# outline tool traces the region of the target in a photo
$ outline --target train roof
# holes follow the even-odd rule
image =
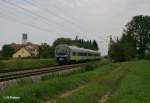
[[[90,49],[81,48],[76,46],[72,46],[65,44],[61,44],[57,46],[63,46],[67,47],[72,50],[77,51],[83,51],[95,53],[101,53],[99,51],[95,51]]]

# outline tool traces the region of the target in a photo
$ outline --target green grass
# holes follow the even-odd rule
[[[109,101],[111,103],[149,103],[150,101],[150,61],[138,61],[140,62],[136,62],[134,67],[132,68],[131,72],[128,73],[128,76],[121,81],[119,88],[114,92]]]
[[[94,80],[87,85],[86,84],[86,88],[80,90],[65,98],[56,98],[56,103],[99,103],[99,101],[104,97],[102,96],[108,95],[108,97],[106,103],[149,103],[150,99],[150,80],[149,82],[150,76],[150,62],[148,61],[137,61],[135,62],[130,62],[120,63],[119,62],[120,66],[113,70],[109,72],[107,72],[107,74],[99,76],[99,78],[95,78],[95,82]]]
[[[52,59],[27,59],[21,60],[17,59],[19,60],[13,59],[11,60],[6,60],[0,61],[0,72],[5,71],[22,70],[20,69],[31,69],[35,68],[46,67],[54,65],[56,65],[56,62]]]
[[[110,71],[105,71],[100,75],[95,76],[95,78],[89,82],[86,86],[86,88],[82,89],[79,91],[66,98],[60,99],[61,98],[56,98],[56,101],[59,103],[84,103],[82,102],[89,103],[98,103],[102,97],[103,96],[109,93],[114,90],[119,83],[122,78],[124,77],[127,72],[128,72],[129,68],[124,67],[128,64],[130,68],[130,65],[132,64],[128,63],[121,63],[119,64],[114,64],[110,66],[113,68],[108,70]],[[104,68],[108,68],[107,66]]]
[[[90,64],[87,66],[82,70],[77,73],[69,74],[71,75],[58,76],[51,78],[35,83],[27,83],[13,87],[7,89],[0,92],[0,103],[8,103],[11,101],[11,103],[38,103],[45,102],[51,100],[55,100],[56,103],[99,103],[104,96],[108,94],[108,97],[106,103],[149,103],[150,99],[150,80],[149,82],[150,76],[150,61],[147,61],[143,60],[141,61],[135,61],[119,63],[106,64],[106,62],[104,63],[96,63]],[[68,91],[74,90],[78,88],[80,87],[84,87],[64,98],[61,98],[58,96]],[[18,96],[22,98],[20,100],[4,100],[2,97],[5,96]]]
[[[11,103],[40,103],[41,101],[45,101],[55,97],[57,95],[62,92],[69,90],[71,90],[81,85],[88,83],[93,78],[101,73],[104,73],[102,72],[106,70],[105,69],[109,71],[112,67],[111,65],[105,65],[105,63],[100,63],[99,65],[101,69],[99,69],[91,71],[87,70],[89,71],[85,72],[86,71],[86,67],[84,73],[83,71],[79,71],[81,72],[66,76],[58,76],[54,78],[48,79],[50,80],[46,80],[36,83],[30,83],[19,86],[21,85],[19,85],[0,92],[0,103],[9,103],[11,101]],[[7,100],[3,99],[3,96],[18,96],[22,98],[20,100]]]

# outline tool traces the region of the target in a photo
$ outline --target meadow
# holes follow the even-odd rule
[[[142,60],[140,61],[134,61],[117,63],[113,63],[99,62],[90,64],[87,66],[83,67],[83,69],[77,72],[66,75],[61,75],[53,77],[47,77],[42,81],[34,83],[30,82],[26,83],[21,83],[16,86],[7,89],[0,92],[0,103],[55,103],[149,103],[150,99],[150,80],[149,82],[150,75],[149,77],[150,71],[150,61]],[[8,100],[3,98],[3,96],[17,96],[21,98],[18,100]]]
[[[55,60],[53,59],[11,59],[9,60],[0,60],[0,72],[9,71],[22,70],[29,69],[33,69],[37,68],[46,67],[53,66],[57,64]]]

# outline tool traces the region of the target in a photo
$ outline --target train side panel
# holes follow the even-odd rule
[[[100,53],[97,51],[87,49],[75,47],[73,46],[64,45],[60,45],[55,48],[56,49],[55,52],[55,57],[56,57],[58,62],[61,63],[67,63],[78,62],[82,61],[93,60],[100,59]]]

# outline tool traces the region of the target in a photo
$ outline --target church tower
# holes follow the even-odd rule
[[[22,36],[22,44],[27,44],[28,38],[27,33],[23,33]]]

